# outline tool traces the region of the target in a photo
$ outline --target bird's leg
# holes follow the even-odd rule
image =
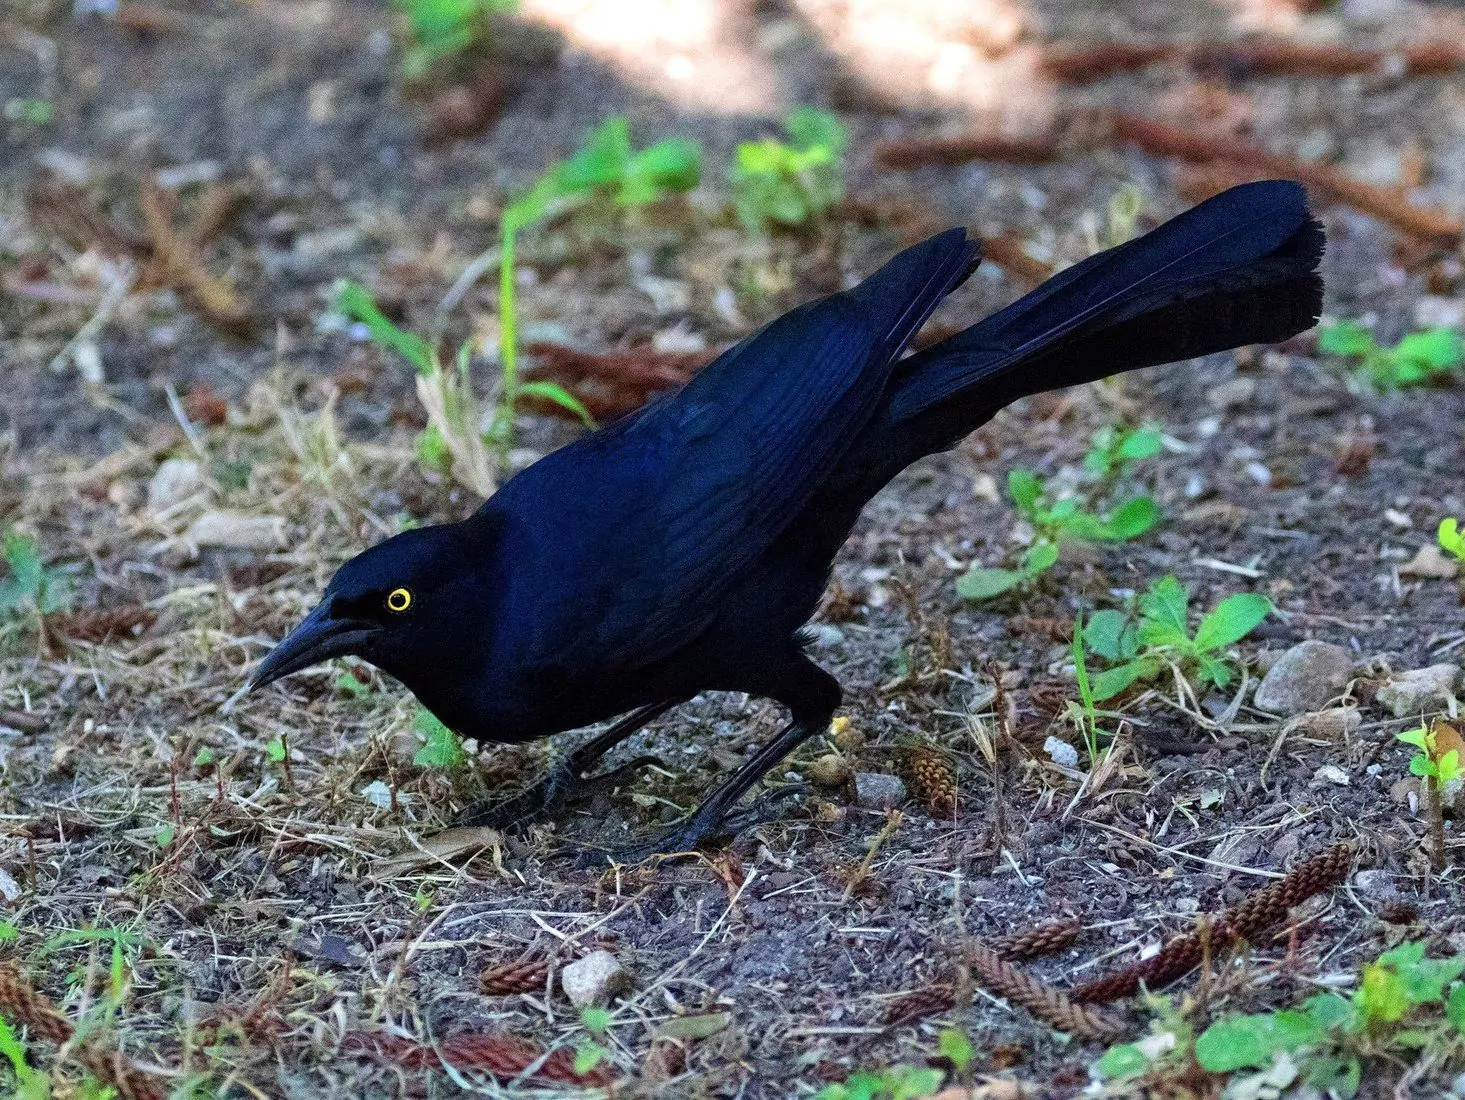
[[[795,720],[719,787],[686,820],[642,844],[616,852],[586,852],[579,861],[586,865],[613,863],[633,864],[651,857],[692,851],[703,841],[715,833],[734,804],[776,764],[810,736],[827,731],[830,715],[826,713],[816,720]]]
[[[544,778],[520,793],[503,800],[475,803],[464,810],[455,821],[455,825],[503,828],[513,825],[526,825],[541,819],[581,795],[609,783],[657,758],[643,756],[599,776],[587,777],[586,773],[609,751],[681,701],[672,700],[640,708],[626,715],[609,728],[552,765]]]

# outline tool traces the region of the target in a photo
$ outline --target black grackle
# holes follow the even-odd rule
[[[837,681],[808,658],[801,630],[822,596],[833,559],[867,501],[898,472],[923,455],[947,449],[1016,399],[1130,370],[1289,337],[1314,324],[1321,306],[1323,233],[1295,182],[1268,181],[1233,188],[1135,240],[1077,263],[983,322],[912,355],[901,355],[938,304],[976,268],[980,247],[955,228],[905,250],[855,288],[798,307],[724,354],[680,390],[554,453],[512,478],[467,521],[400,533],[341,566],[316,609],[254,670],[254,687],[334,656],[357,655],[398,678],[451,729],[484,742],[518,743],[625,715],[556,768],[544,783],[485,820],[526,817],[567,797],[600,756],[656,716],[708,689],[771,697],[787,707],[791,721],[680,824],[625,857],[689,850],[713,832],[741,796],[801,741],[826,729],[842,695]]]

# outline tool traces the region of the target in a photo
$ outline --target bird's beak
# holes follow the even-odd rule
[[[268,653],[250,676],[245,690],[250,691],[285,676],[333,657],[352,654],[375,629],[372,624],[355,619],[334,617],[328,600],[318,606],[283,640]]]

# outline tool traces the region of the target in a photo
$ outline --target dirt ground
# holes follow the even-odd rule
[[[876,264],[922,225],[967,224],[1055,267],[1092,252],[1125,184],[1142,193],[1141,230],[1188,206],[1197,172],[1119,142],[1088,143],[1033,164],[991,159],[897,171],[877,165],[876,142],[976,130],[1036,135],[1078,106],[1131,112],[1248,140],[1375,185],[1408,184],[1412,203],[1465,216],[1465,77],[1454,74],[1261,75],[1167,62],[1080,85],[1043,75],[1045,48],[1107,41],[1231,42],[1250,32],[1376,50],[1463,38],[1459,7],[1396,0],[974,3],[525,0],[486,64],[503,84],[501,107],[478,135],[434,140],[441,103],[402,84],[387,6],[339,0],[128,4],[99,17],[51,0],[10,0],[0,18],[0,101],[47,99],[52,120],[0,122],[0,513],[73,580],[77,605],[48,638],[12,637],[0,662],[0,875],[9,962],[72,1018],[95,1018],[116,943],[127,988],[100,1038],[178,1096],[601,1095],[601,1089],[448,1057],[451,1042],[492,1035],[572,1052],[588,1034],[552,977],[505,996],[479,976],[505,964],[611,950],[634,978],[600,1039],[615,1096],[805,1096],[865,1065],[928,1064],[943,1026],[967,1030],[990,1095],[1079,1095],[1103,1046],[1064,1036],[1007,1001],[970,988],[967,947],[1048,921],[1077,921],[1078,939],[1031,971],[1060,989],[1112,971],[1340,840],[1356,845],[1355,877],[1302,909],[1290,932],[1170,991],[1193,1019],[1292,1004],[1319,987],[1351,988],[1359,966],[1406,935],[1465,951],[1459,842],[1448,820],[1449,868],[1432,874],[1400,729],[1374,695],[1392,673],[1460,659],[1465,620],[1455,582],[1400,574],[1444,516],[1465,512],[1465,397],[1458,385],[1387,395],[1359,391],[1311,339],[1162,368],[1013,407],[950,454],[920,462],[874,500],[840,558],[812,652],[847,688],[840,751],[854,771],[906,774],[914,745],[939,749],[959,781],[954,816],[910,799],[895,815],[824,787],[769,808],[725,849],[657,867],[575,870],[566,848],[627,840],[675,817],[779,727],[780,713],[759,699],[699,697],[620,750],[660,762],[523,834],[439,837],[459,808],[538,773],[545,748],[487,749],[479,765],[449,775],[413,765],[415,703],[366,666],[320,668],[228,705],[255,659],[309,608],[337,564],[403,523],[461,518],[477,501],[413,458],[422,415],[409,372],[330,318],[331,285],[351,277],[421,332],[468,261],[494,245],[502,205],[607,115],[627,114],[638,143],[682,133],[702,142],[705,182],[686,202],[604,233],[556,225],[525,241],[520,296],[524,336],[602,353],[640,347],[714,348]],[[1060,766],[1043,747],[1049,735],[1078,744],[1062,701],[1077,698],[1065,628],[1170,571],[1205,609],[1238,590],[1269,594],[1277,612],[1239,647],[1248,689],[1281,650],[1309,638],[1349,647],[1359,725],[1333,738],[1251,709],[1248,695],[1179,696],[1169,683],[1127,697],[1119,746],[1100,776]],[[961,602],[954,581],[967,566],[1012,563],[1023,535],[1000,485],[1013,466],[1071,479],[1098,427],[1158,424],[1167,446],[1135,475],[1166,511],[1163,524],[1135,542],[1074,549],[1033,591],[988,605]],[[1314,194],[1329,233],[1327,314],[1368,320],[1385,343],[1427,324],[1463,324],[1460,243],[1421,242],[1348,203]],[[800,102],[835,109],[852,133],[842,212],[819,230],[751,240],[726,212],[725,164]],[[158,177],[177,194],[176,237],[207,280],[161,276],[142,183]],[[1369,1062],[1362,1094],[1442,1096],[1465,1064]],[[990,263],[939,314],[936,325],[968,324],[1031,285]],[[492,277],[445,317],[446,341],[498,333]],[[524,414],[514,462],[528,462],[580,430],[568,421]],[[220,513],[253,518],[253,546],[196,546],[197,521]],[[919,1018],[891,1025],[891,1004],[946,982],[958,992]],[[158,468],[166,458],[195,461],[199,476],[158,508]],[[237,197],[205,239],[189,237],[223,186]],[[75,1061],[56,1066],[53,1096],[87,1096]],[[769,777],[801,779],[832,745],[818,743]],[[1141,1036],[1151,1013],[1134,998],[1112,1008]],[[200,283],[232,293],[238,315],[208,306]],[[52,1060],[31,1026],[32,1062]]]

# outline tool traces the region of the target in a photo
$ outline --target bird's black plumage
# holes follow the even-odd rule
[[[979,248],[958,229],[905,250],[855,288],[799,307],[719,357],[681,390],[544,458],[509,481],[469,520],[403,533],[361,554],[339,570],[311,617],[267,657],[253,678],[259,684],[329,656],[354,653],[398,677],[450,728],[483,741],[520,742],[631,713],[549,780],[550,795],[651,716],[704,690],[738,690],[775,699],[790,709],[791,725],[655,847],[678,849],[698,841],[758,778],[801,740],[824,729],[841,697],[837,683],[805,655],[798,632],[819,601],[833,558],[866,503],[890,478],[919,457],[947,448],[1019,397],[1241,345],[1277,341],[1313,325],[1320,311],[1322,234],[1297,183],[1270,181],[1234,188],[1127,244],[1078,263],[981,323],[904,359],[901,354],[934,309],[976,266]]]

